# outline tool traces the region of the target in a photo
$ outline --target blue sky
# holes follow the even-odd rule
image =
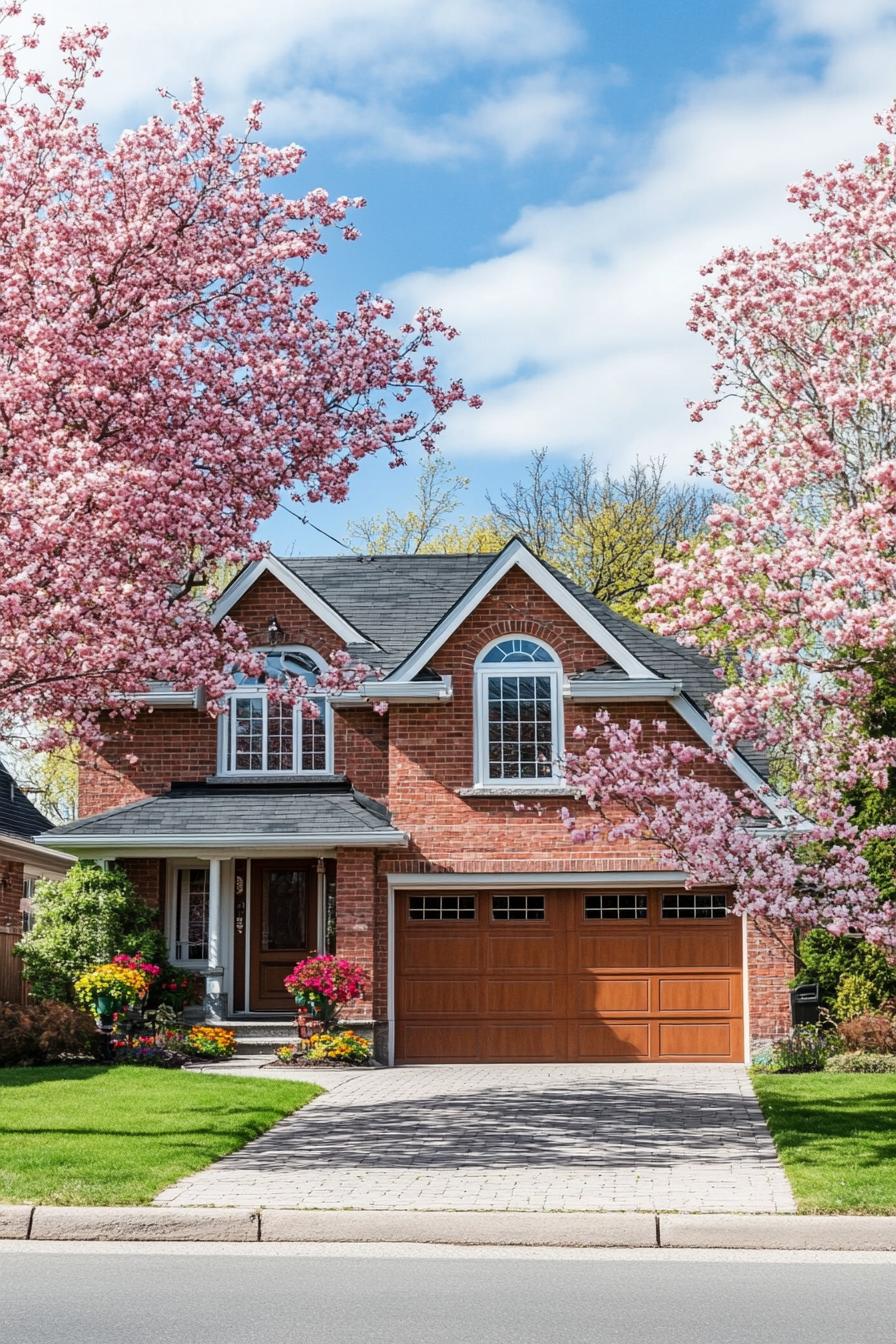
[[[486,397],[484,410],[454,415],[443,443],[459,471],[471,478],[467,507],[481,511],[485,495],[522,474],[530,450],[543,445],[559,458],[590,452],[620,471],[635,458],[663,455],[675,475],[686,475],[691,454],[725,425],[691,426],[684,403],[708,387],[710,352],[684,326],[700,264],[729,242],[759,244],[775,233],[801,232],[805,222],[785,201],[785,186],[804,169],[860,156],[874,138],[871,116],[896,96],[896,0],[323,0],[271,0],[259,11],[235,0],[44,0],[51,31],[67,22],[106,21],[112,30],[91,107],[110,135],[157,109],[156,86],[184,92],[193,73],[204,77],[209,102],[237,120],[251,97],[267,103],[266,133],[275,142],[297,140],[310,152],[300,184],[368,198],[359,243],[337,247],[318,267],[319,291],[328,307],[367,287],[393,295],[404,310],[435,302],[461,330],[446,367]],[[350,517],[410,502],[415,473],[372,462],[359,473],[348,505],[311,507],[310,518],[340,538]],[[282,511],[264,530],[279,552],[332,550],[335,546]]]

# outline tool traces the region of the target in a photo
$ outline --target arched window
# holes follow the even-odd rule
[[[549,785],[560,782],[560,760],[563,742],[561,686],[562,669],[556,654],[542,642],[523,636],[508,636],[491,644],[480,654],[476,664],[475,712],[476,784],[525,788],[532,785]]]
[[[236,674],[237,687],[229,694],[228,713],[220,719],[219,767],[222,774],[324,774],[332,772],[332,748],[331,709],[325,696],[308,695],[308,701],[318,709],[317,718],[301,712],[300,706],[286,704],[268,694],[267,680],[300,677],[312,688],[326,664],[314,651],[301,647],[265,650],[265,672],[259,677]]]

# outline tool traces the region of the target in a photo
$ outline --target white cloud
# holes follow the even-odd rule
[[[575,120],[588,121],[587,91],[564,62],[573,59],[578,33],[563,0],[271,0],[262,9],[234,0],[52,0],[49,33],[90,22],[106,22],[111,27],[103,58],[104,77],[90,89],[90,110],[110,125],[134,124],[157,106],[155,90],[161,85],[180,95],[188,92],[194,74],[203,77],[210,105],[240,119],[250,101],[261,96],[267,105],[266,130],[280,140],[294,138],[304,143],[331,136],[350,140],[361,150],[419,162],[461,157],[497,146],[513,159],[570,136]],[[444,112],[429,118],[420,107],[421,95],[460,74],[457,85],[439,90]],[[565,91],[556,65],[559,61],[570,78]],[[510,122],[521,121],[516,136]]]
[[[566,453],[593,449],[620,466],[637,455],[664,454],[683,475],[695,449],[725,431],[718,413],[701,426],[691,424],[684,402],[709,392],[711,349],[686,329],[691,294],[699,285],[699,267],[729,243],[761,244],[777,233],[803,233],[807,220],[786,202],[786,187],[808,167],[824,168],[844,158],[860,158],[877,137],[871,116],[896,96],[896,32],[889,22],[896,5],[852,0],[863,22],[838,27],[839,0],[800,0],[799,33],[828,34],[822,73],[805,74],[800,40],[791,42],[782,28],[764,54],[751,47],[735,54],[726,75],[691,85],[662,127],[627,189],[585,203],[528,209],[501,239],[497,256],[457,270],[409,275],[388,288],[406,305],[439,304],[463,333],[452,349],[452,363],[487,400],[483,410],[456,415],[443,443],[457,453],[521,453],[544,444]],[[780,0],[780,9],[790,15],[792,0]]]

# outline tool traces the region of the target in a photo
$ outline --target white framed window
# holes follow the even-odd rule
[[[270,694],[268,683],[300,676],[312,689],[326,664],[315,652],[300,646],[267,650],[265,673],[259,677],[237,676],[238,684],[228,697],[228,712],[219,719],[219,773],[228,775],[255,774],[332,774],[332,711],[327,696],[309,694],[305,699],[318,710],[316,718],[304,711],[300,705],[288,705]]]
[[[519,788],[560,785],[563,736],[562,700],[561,691],[562,669],[556,654],[545,643],[525,636],[507,636],[488,645],[477,658],[475,670],[474,732],[476,785]]]
[[[208,961],[208,951],[209,867],[185,866],[175,868],[173,875],[173,887],[171,903],[170,944],[172,962],[179,964]]]

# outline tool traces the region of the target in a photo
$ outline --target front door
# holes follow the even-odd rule
[[[250,1006],[253,1011],[287,1012],[294,1007],[294,1001],[283,986],[283,981],[298,961],[317,952],[317,886],[315,861],[302,860],[253,862],[252,869],[250,964]]]

